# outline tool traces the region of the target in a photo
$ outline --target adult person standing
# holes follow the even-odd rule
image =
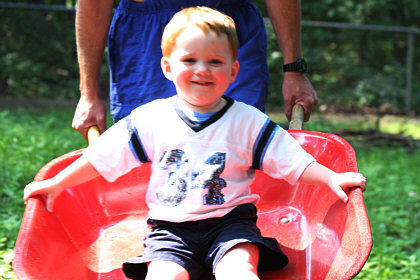
[[[263,111],[267,97],[269,76],[267,62],[267,42],[265,26],[260,12],[250,0],[121,0],[112,17],[113,0],[78,0],[76,18],[76,35],[78,58],[80,73],[80,99],[76,108],[72,126],[87,140],[87,128],[96,125],[101,133],[106,130],[106,109],[99,89],[100,68],[105,48],[108,42],[108,49],[110,72],[110,108],[112,117],[117,121],[127,115],[136,107],[155,99],[168,97],[176,94],[173,84],[164,77],[158,63],[162,56],[160,46],[160,41],[164,27],[174,14],[183,8],[191,6],[207,6],[217,9],[233,18],[237,26],[239,45],[238,59],[241,66],[237,79],[230,87],[226,95],[256,107]],[[317,103],[317,95],[310,82],[304,74],[305,64],[301,52],[301,19],[300,0],[281,1],[277,0],[265,0],[269,16],[272,22],[279,46],[283,56],[285,74],[283,84],[283,94],[286,116],[290,118],[292,105],[301,104],[305,110],[305,120],[309,119],[313,105]]]

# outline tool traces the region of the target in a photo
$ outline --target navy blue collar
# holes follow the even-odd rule
[[[188,117],[178,105],[176,98],[173,99],[173,101],[174,107],[178,115],[194,132],[198,132],[202,130],[212,124],[216,122],[226,113],[229,108],[233,105],[234,101],[233,99],[227,96],[223,96],[222,98],[223,98],[227,101],[225,106],[204,122],[198,123],[195,122],[189,118]]]

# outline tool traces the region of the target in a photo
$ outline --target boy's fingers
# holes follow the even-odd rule
[[[46,195],[46,207],[49,212],[52,212],[52,209],[56,195],[55,193],[50,194],[48,191],[41,182],[32,182],[26,186],[24,190],[24,194],[23,198],[25,202],[26,203],[29,199],[30,198],[39,195]]]
[[[358,173],[349,173],[345,174],[347,175],[346,183],[341,185],[344,188],[360,187],[364,192],[366,189],[366,179],[362,174]]]
[[[363,175],[359,174],[354,174],[353,186],[358,187],[360,187],[364,192],[366,189],[366,179]]]
[[[346,203],[348,202],[348,198],[347,194],[343,191],[343,188],[342,190],[340,186],[339,189],[338,187],[336,193],[343,202]]]
[[[362,176],[363,177],[361,181],[360,186],[363,192],[364,191],[366,190],[366,186],[367,182],[366,178]]]
[[[37,190],[36,183],[34,182],[32,182],[26,186],[24,190],[24,196],[23,198],[25,202],[31,197],[39,194],[39,190]]]
[[[340,184],[340,186],[336,187],[335,190],[336,193],[343,202],[347,203],[348,199],[348,197],[344,190],[345,189],[355,187],[360,187],[364,192],[366,189],[366,179],[362,174],[349,172],[344,174],[344,183]]]
[[[60,194],[61,192],[61,190],[57,190],[57,189],[53,191],[46,194],[46,207],[49,212],[53,212],[53,207],[55,203],[55,201]]]
[[[53,200],[52,195],[48,194],[47,193],[47,197],[46,208],[48,212],[52,212],[54,202],[54,198]]]
[[[23,198],[25,202],[28,200],[29,192],[30,184],[28,184],[24,189],[24,191]]]
[[[347,203],[348,199],[348,197],[344,190],[343,190],[342,186],[341,186],[338,184],[334,184],[334,186],[332,188],[333,191],[340,199],[341,200],[345,203]]]

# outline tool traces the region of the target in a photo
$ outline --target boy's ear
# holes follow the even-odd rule
[[[162,57],[161,62],[161,66],[163,73],[167,79],[172,81],[172,76],[171,69],[169,61],[169,58],[165,57]]]
[[[240,68],[238,60],[236,60],[232,65],[231,79],[231,83],[233,83],[235,80],[238,74]]]

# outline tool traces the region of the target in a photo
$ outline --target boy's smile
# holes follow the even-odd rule
[[[206,35],[199,27],[193,26],[187,28],[180,33],[176,39],[174,48],[169,58],[165,57],[162,58],[162,68],[166,77],[174,82],[179,99],[196,112],[206,112],[217,111],[220,104],[219,100],[227,89],[230,83],[234,81],[239,70],[239,63],[232,58],[232,52],[226,34],[217,35],[214,31],[209,31]]]

